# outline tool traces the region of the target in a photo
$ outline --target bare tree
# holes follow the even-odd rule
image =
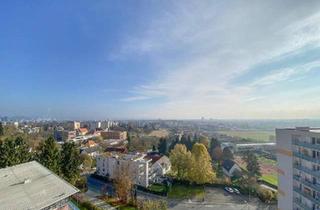
[[[130,175],[130,169],[129,164],[125,163],[120,163],[116,169],[115,174],[114,184],[116,191],[117,197],[122,201],[125,203],[128,203],[131,197],[131,194],[133,185],[133,181]]]

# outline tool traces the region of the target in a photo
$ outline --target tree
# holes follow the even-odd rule
[[[222,178],[224,176],[223,169],[221,163],[218,162],[217,165],[216,171],[216,175],[218,178]]]
[[[1,121],[0,124],[0,136],[3,136],[4,135],[4,131],[3,126]]]
[[[169,153],[173,148],[174,150],[175,145],[179,144],[180,142],[178,135],[175,139],[175,140],[172,141],[169,147]]]
[[[194,143],[194,142],[189,134],[188,136],[184,135],[183,135],[178,143],[178,141],[174,142],[177,144],[177,143],[184,144],[186,146],[187,150],[191,151],[192,147]]]
[[[221,149],[222,148],[218,146],[216,147],[215,147],[211,155],[212,159],[217,161],[221,161],[222,160],[223,152]]]
[[[29,148],[25,141],[20,137],[18,137],[14,139],[12,138],[8,138],[3,141],[0,140],[0,168],[5,168],[3,167],[11,166],[27,162],[31,160],[31,153],[29,152]]]
[[[256,155],[251,151],[250,150],[247,154],[246,152],[243,158],[245,161],[247,165],[246,167],[248,172],[249,177],[254,177],[261,176],[260,168],[260,164],[259,163]]]
[[[22,137],[17,137],[15,140],[15,153],[18,158],[19,162],[20,163],[18,164],[23,163],[30,161],[32,157],[31,153],[29,151],[29,147]]]
[[[192,163],[191,172],[189,175],[189,181],[197,184],[201,184],[210,183],[214,180],[216,175],[213,170],[212,165],[212,161],[210,156],[206,148],[203,144],[197,143],[193,145],[192,152],[192,158],[191,165]]]
[[[81,162],[83,166],[84,169],[86,170],[90,170],[92,167],[93,161],[91,157],[87,154],[81,154],[80,156]]]
[[[130,168],[128,164],[123,163],[117,166],[115,173],[115,177],[114,184],[118,198],[125,203],[128,203],[131,197],[131,195],[133,184],[132,176],[130,174],[129,168],[130,170]]]
[[[158,151],[162,154],[167,154],[168,152],[168,148],[167,139],[163,138],[160,138],[158,146]]]
[[[60,174],[60,153],[57,145],[53,137],[51,136],[39,145],[38,150],[37,158],[40,163],[52,171],[57,174]]]
[[[131,137],[129,131],[127,137],[127,143],[128,141],[127,146],[127,148],[130,152],[131,148],[131,144],[132,142],[131,141]]]
[[[223,150],[222,159],[225,160],[233,160],[234,158],[233,154],[229,147],[225,147]]]
[[[189,175],[189,172],[191,168],[190,162],[191,164],[191,152],[187,150],[186,146],[182,144],[176,144],[173,150],[172,149],[169,156],[172,167],[172,170],[175,174],[178,179],[183,180],[187,180]]]
[[[156,151],[156,146],[154,145],[152,145],[152,151]]]
[[[208,138],[204,136],[200,136],[199,140],[199,144],[200,143],[206,146],[207,149],[209,149],[209,142]]]
[[[212,138],[210,144],[210,148],[215,149],[213,148],[220,147],[221,147],[221,144],[219,140],[215,138]]]
[[[63,144],[61,154],[61,163],[60,161],[61,168],[61,172],[64,178],[71,183],[74,184],[79,177],[79,167],[81,163],[79,152],[79,150],[78,150],[73,142],[68,142]]]

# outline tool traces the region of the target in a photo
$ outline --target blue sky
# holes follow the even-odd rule
[[[0,8],[0,96],[0,115],[21,115],[35,117],[51,117],[59,119],[151,118],[220,118],[244,119],[253,118],[320,118],[320,1],[294,1],[245,1],[112,1],[101,0],[93,1],[58,1],[40,0],[38,1],[3,1]]]

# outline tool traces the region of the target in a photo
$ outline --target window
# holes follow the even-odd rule
[[[320,138],[317,138],[317,144],[320,144]]]

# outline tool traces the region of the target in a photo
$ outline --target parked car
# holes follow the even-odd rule
[[[229,187],[226,187],[223,189],[229,193],[234,193],[234,190],[233,189]]]
[[[237,194],[238,194],[239,196],[240,192],[237,188],[233,188],[233,191]]]

